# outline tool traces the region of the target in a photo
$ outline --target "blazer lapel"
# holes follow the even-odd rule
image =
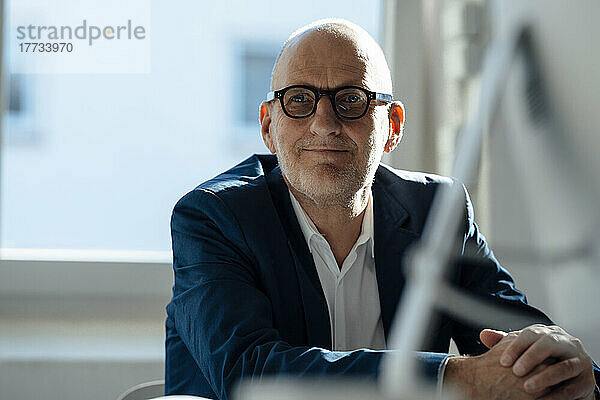
[[[267,175],[267,182],[279,218],[288,237],[288,247],[294,261],[294,265],[298,280],[303,304],[307,338],[310,345],[330,349],[332,344],[329,314],[326,301],[314,262],[292,207],[288,189],[283,178],[281,170],[278,166]]]
[[[389,332],[404,285],[403,256],[407,248],[418,239],[418,235],[408,229],[409,215],[394,193],[397,188],[388,186],[385,178],[379,171],[372,186],[373,196],[375,261],[381,312],[385,336],[389,338]],[[303,305],[307,339],[310,345],[331,349],[331,330],[329,314],[326,301],[314,262],[292,207],[287,186],[279,166],[267,174],[267,183],[280,220],[288,237],[288,247],[294,261],[295,271],[298,279]]]
[[[385,182],[381,182],[381,174],[377,174],[372,188],[373,197],[375,261],[382,320],[385,336],[387,340],[404,285],[405,281],[402,267],[404,263],[404,255],[407,248],[417,239],[418,235],[407,229],[409,219],[409,215],[397,198],[393,195],[392,188],[388,187]]]

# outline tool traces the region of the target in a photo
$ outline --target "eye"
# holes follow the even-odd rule
[[[348,94],[344,100],[344,101],[348,103],[355,103],[359,101],[360,101],[360,97],[354,94]]]
[[[295,102],[300,103],[310,101],[310,100],[306,94],[304,93],[300,93],[291,97],[290,100],[291,102]]]

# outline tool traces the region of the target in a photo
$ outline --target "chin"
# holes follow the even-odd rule
[[[366,177],[364,171],[353,160],[342,162],[335,160],[331,162],[302,157],[289,151],[283,151],[278,157],[280,166],[289,183],[292,187],[318,204],[348,203],[365,184]]]
[[[288,173],[287,176],[290,183],[294,188],[318,204],[348,203],[362,186],[357,180],[358,176],[330,165],[319,165],[309,171],[296,172]]]

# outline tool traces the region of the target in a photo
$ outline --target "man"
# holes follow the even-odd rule
[[[453,181],[439,176],[393,170],[379,164],[382,154],[393,150],[401,139],[405,112],[402,103],[391,101],[392,82],[382,50],[364,30],[343,20],[319,21],[294,33],[285,43],[273,71],[270,95],[260,108],[261,134],[272,155],[255,156],[200,186],[182,198],[175,207],[171,223],[175,274],[174,296],[168,307],[166,350],[166,394],[192,394],[225,400],[237,379],[275,374],[302,376],[336,375],[376,377],[404,282],[401,260],[407,248],[419,239],[436,189]],[[465,197],[465,227],[456,240],[459,255],[479,256],[481,262],[463,261],[450,272],[449,280],[474,295],[527,312],[541,323],[513,333],[479,329],[440,315],[424,340],[423,351],[414,353],[427,376],[465,390],[470,398],[553,399],[592,399],[595,386],[593,364],[578,340],[554,325],[545,315],[526,304],[524,295],[515,289],[512,278],[497,262],[475,225],[469,198]],[[447,351],[451,336],[462,352],[479,356],[448,356]]]

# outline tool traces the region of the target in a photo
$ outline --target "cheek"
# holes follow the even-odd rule
[[[277,111],[272,113],[272,123],[275,129],[278,131],[281,129],[285,122],[285,117],[281,112]]]
[[[389,128],[387,124],[388,122],[385,117],[385,114],[380,115],[374,111],[371,113],[366,115],[363,121],[361,118],[361,124],[356,130],[357,134],[351,136],[352,138],[361,149],[374,149],[383,148],[387,140],[387,133]]]
[[[278,113],[273,115],[271,126],[271,133],[275,143],[278,145],[282,136],[282,133],[286,131],[285,119]]]
[[[377,145],[384,146],[388,139],[389,133],[389,121],[386,109],[382,107],[376,114],[374,120],[374,129],[376,133],[377,131],[375,142],[376,140]]]
[[[371,107],[365,116],[359,120],[363,122],[364,129],[367,129],[371,131],[383,132],[387,133],[389,128],[389,121],[386,108],[384,107]]]
[[[275,115],[272,124],[272,132],[275,145],[279,148],[287,149],[294,146],[294,145],[300,138],[297,133],[302,131],[294,121],[282,114],[280,115]]]
[[[376,122],[380,128],[381,129],[387,133],[389,129],[390,119],[389,117],[387,108],[382,106],[383,107],[379,107],[376,111],[375,118]]]

